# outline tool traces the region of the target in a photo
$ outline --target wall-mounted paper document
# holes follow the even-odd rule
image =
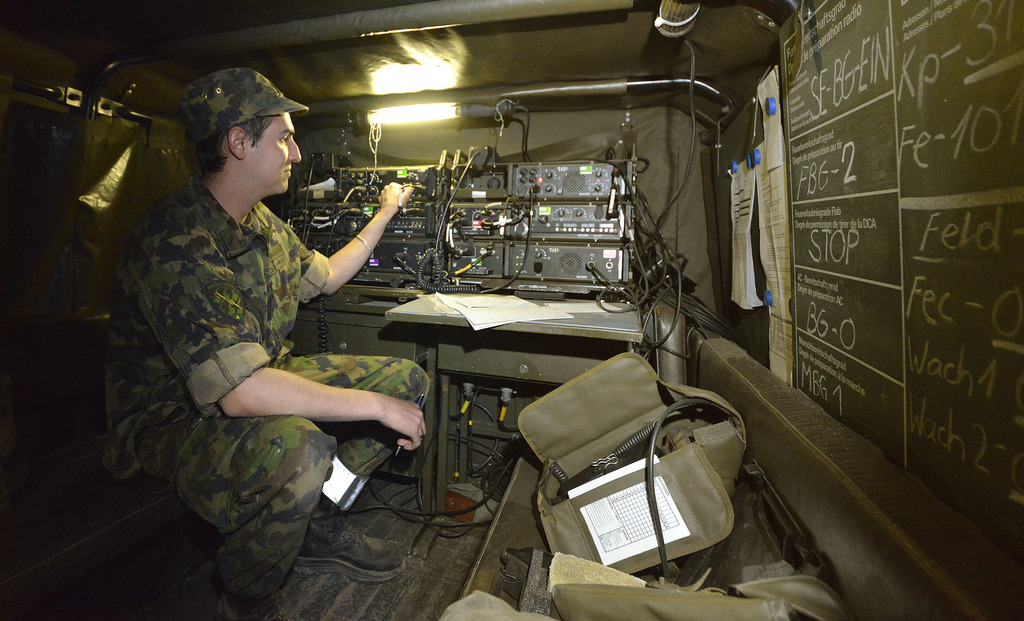
[[[742,166],[732,175],[731,190],[731,210],[733,230],[732,241],[732,298],[740,307],[748,310],[763,305],[756,289],[750,230],[757,188],[757,178],[753,171]]]
[[[766,289],[770,292],[769,311],[769,368],[781,379],[792,385],[793,350],[792,345],[793,325],[789,302],[792,294],[790,259],[790,228],[787,198],[787,171],[784,165],[784,139],[777,69],[772,69],[759,85],[758,90],[765,140],[759,148],[765,156],[762,164],[755,168],[758,179],[758,224],[760,231],[760,258],[765,271]],[[774,111],[765,103],[774,99]]]

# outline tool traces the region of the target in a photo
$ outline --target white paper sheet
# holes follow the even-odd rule
[[[532,321],[552,319],[568,319],[572,317],[570,314],[522,299],[515,296],[460,294],[449,295],[436,293],[436,299],[451,309],[463,315],[476,330],[522,321]]]
[[[765,270],[766,288],[771,298],[769,324],[769,368],[782,380],[792,385],[793,352],[792,347],[793,327],[789,307],[792,291],[790,264],[790,233],[789,206],[787,200],[787,171],[784,165],[784,139],[777,67],[759,83],[758,95],[761,102],[762,120],[765,130],[765,141],[759,147],[765,155],[763,163],[755,168],[758,179],[758,206],[760,237],[760,259]],[[765,102],[773,97],[777,104],[775,113],[770,115]]]
[[[757,89],[760,105],[765,138],[761,147],[762,151],[762,161],[766,170],[773,170],[784,165],[785,161],[785,149],[782,122],[782,109],[778,73],[778,68],[774,67],[760,82]],[[768,102],[769,98],[774,100],[775,112],[770,115]]]
[[[756,288],[750,231],[752,211],[757,189],[756,174],[744,166],[740,166],[736,173],[732,173],[731,192],[731,209],[733,229],[732,242],[732,284],[731,297],[740,307],[748,310],[763,305]]]

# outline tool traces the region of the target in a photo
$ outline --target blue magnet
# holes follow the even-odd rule
[[[771,291],[766,290],[765,293],[765,302],[768,306],[772,306],[773,304],[773,297]]]
[[[765,110],[769,116],[774,115],[777,111],[777,100],[773,97],[768,97],[765,101]]]
[[[761,155],[759,149],[754,149],[752,153],[747,156],[747,165],[748,169],[753,169],[757,165],[761,163]]]
[[[734,160],[731,162],[731,166],[730,171],[734,174],[738,172],[738,162]]]

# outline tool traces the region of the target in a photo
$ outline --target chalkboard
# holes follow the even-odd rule
[[[1024,559],[1024,0],[826,0],[806,1],[782,29],[783,104],[790,183],[795,316],[794,383],[835,417],[867,436],[943,498],[988,530],[997,543]]]

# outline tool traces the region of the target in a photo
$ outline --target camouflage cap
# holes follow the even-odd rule
[[[187,86],[185,95],[178,104],[186,125],[186,137],[193,142],[198,142],[219,131],[223,131],[255,117],[280,115],[286,113],[301,114],[307,111],[308,107],[287,98],[264,76],[250,68],[231,68],[214,72],[194,80]]]

